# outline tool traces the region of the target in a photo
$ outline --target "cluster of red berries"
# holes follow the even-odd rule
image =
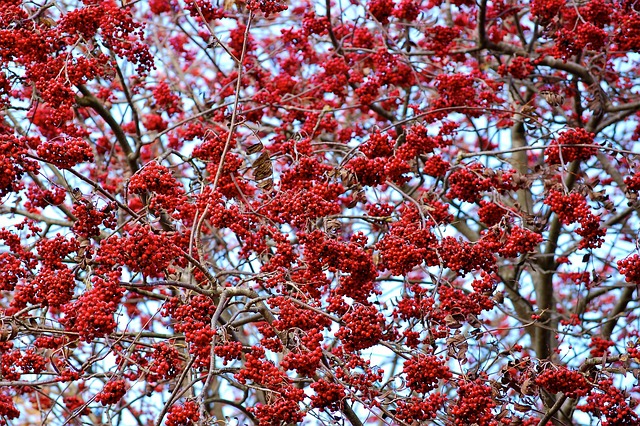
[[[173,377],[180,372],[183,364],[182,358],[176,347],[165,342],[162,342],[154,345],[154,350],[151,356],[153,360],[148,367],[149,372],[148,381],[159,381]]]
[[[568,163],[577,160],[586,160],[597,153],[597,149],[594,145],[594,139],[595,135],[581,128],[567,130],[562,133],[559,138],[551,142],[545,151],[547,164],[553,164]]]
[[[615,346],[615,343],[610,340],[605,339],[595,336],[593,336],[588,346],[590,348],[590,355],[593,357],[601,357],[610,355],[609,348]]]
[[[0,393],[0,418],[5,419],[11,420],[12,419],[16,419],[20,416],[20,412],[15,406],[12,398],[9,394],[5,393],[7,391]]]
[[[390,231],[374,246],[380,254],[381,260],[378,268],[390,270],[395,275],[404,275],[425,260],[429,266],[437,265],[437,258],[431,248],[436,242],[436,237],[430,230],[420,226],[420,218],[416,209],[412,206],[401,209],[402,215],[400,219],[392,225]],[[434,213],[449,214],[445,209],[440,210],[434,209]],[[447,217],[442,219],[446,221]]]
[[[124,289],[119,284],[121,271],[117,269],[105,273],[104,276],[96,275],[92,277],[92,288],[84,293],[75,301],[62,306],[62,310],[65,315],[61,320],[66,329],[79,333],[81,340],[88,342],[93,341],[96,337],[111,333],[117,326],[114,315],[120,305],[120,301],[124,293]]]
[[[341,409],[343,400],[346,396],[344,386],[334,383],[329,382],[323,379],[319,379],[318,381],[311,384],[311,388],[315,391],[315,395],[311,396],[311,403],[314,408],[327,408],[331,411],[338,411]]]
[[[478,203],[480,206],[477,213],[480,220],[485,224],[490,227],[496,225],[501,222],[502,218],[508,213],[507,209],[495,203],[486,201],[481,199]]]
[[[407,386],[412,390],[416,392],[426,394],[437,387],[441,380],[448,380],[453,376],[443,359],[432,355],[426,355],[420,354],[404,362],[403,371],[406,375],[407,379]]]
[[[410,423],[415,421],[420,422],[426,422],[436,417],[436,412],[442,408],[447,400],[446,396],[440,393],[435,393],[423,398],[411,397],[405,400],[401,400],[397,402],[397,408],[395,417],[399,420],[410,424]]]
[[[617,262],[619,272],[625,276],[625,280],[630,283],[640,284],[640,255],[634,254],[630,256]]]
[[[85,239],[96,237],[100,235],[100,225],[113,229],[117,224],[115,203],[110,203],[99,209],[95,207],[92,203],[88,202],[75,203],[73,207],[73,213],[77,220],[74,223],[72,230],[77,237]]]
[[[604,417],[603,426],[632,425],[640,424],[640,417],[627,402],[625,396],[622,391],[613,386],[613,379],[606,378],[598,382],[596,388],[589,393],[586,403],[577,407],[579,410],[591,413],[598,417]]]
[[[518,226],[514,226],[508,231],[502,231],[498,238],[501,240],[505,240],[498,251],[498,254],[506,258],[514,258],[521,254],[533,252],[543,240],[543,236],[525,228],[522,228]]]
[[[571,398],[578,398],[587,395],[591,388],[587,380],[583,374],[578,371],[570,370],[563,366],[555,368],[548,368],[536,377],[535,383],[539,386],[554,394],[561,392]]]
[[[369,12],[376,20],[383,24],[387,24],[389,22],[389,18],[392,14],[395,6],[393,0],[368,0],[367,4],[367,8]]]
[[[553,190],[548,193],[547,197],[544,201],[558,217],[562,223],[566,225],[577,222],[582,226],[575,232],[584,238],[579,242],[579,248],[596,248],[600,247],[604,240],[606,229],[600,227],[600,217],[593,214],[584,196],[579,193],[575,192],[565,195],[557,191]]]
[[[93,161],[93,153],[90,146],[84,139],[78,138],[70,138],[63,141],[42,142],[38,145],[37,150],[38,155],[44,160],[62,169],[68,169],[80,163],[84,162]]]
[[[491,185],[491,180],[482,176],[483,166],[479,164],[475,164],[468,167],[461,168],[452,172],[449,177],[448,181],[449,185],[449,189],[446,196],[452,199],[459,199],[468,202],[474,202],[478,201],[482,193],[490,189]]]
[[[198,424],[200,417],[200,413],[198,405],[195,401],[187,401],[183,404],[173,405],[170,409],[167,414],[166,426],[190,426]]]
[[[95,400],[100,403],[104,406],[118,403],[126,393],[126,384],[124,380],[120,379],[115,379],[117,380],[112,380],[106,383],[101,392],[96,395]]]
[[[437,250],[443,265],[453,271],[455,271],[464,275],[474,270],[480,270],[491,271],[495,268],[496,260],[491,250],[484,246],[482,240],[475,244],[459,240],[453,237],[444,237],[440,243]]]
[[[383,315],[374,307],[370,306],[359,305],[342,317],[344,324],[336,333],[335,336],[340,339],[348,350],[359,350],[368,348],[378,344],[384,335],[383,329],[385,324]]]
[[[28,199],[24,205],[27,210],[34,213],[40,213],[39,209],[44,208],[50,205],[59,205],[64,202],[66,195],[66,191],[61,187],[55,187],[51,189],[44,189],[33,183],[28,186],[27,195]]]
[[[123,237],[116,236],[103,240],[97,254],[97,262],[106,267],[113,266],[127,266],[132,272],[140,272],[150,277],[160,277],[173,261],[179,256],[180,252],[171,236],[164,234],[157,234],[149,227],[137,224],[127,226],[123,229],[126,233]]]
[[[444,177],[446,173],[450,167],[450,163],[442,158],[440,155],[431,155],[424,163],[423,172],[427,175],[438,178],[439,177]]]
[[[491,410],[497,405],[492,397],[492,392],[491,387],[486,384],[486,378],[481,377],[473,381],[462,381],[458,387],[458,399],[455,405],[449,407],[453,420],[454,426],[467,426],[473,424],[480,426],[492,426],[496,424]]]

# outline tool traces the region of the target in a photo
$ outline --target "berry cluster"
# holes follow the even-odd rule
[[[100,225],[113,229],[117,223],[115,214],[116,210],[115,203],[109,203],[99,210],[90,202],[83,200],[86,202],[75,203],[73,207],[73,213],[77,220],[74,223],[72,229],[75,235],[81,239],[95,238],[100,235]]]
[[[625,276],[625,280],[630,283],[640,284],[640,255],[634,254],[630,256],[617,262],[619,272]]]
[[[25,206],[28,211],[35,213],[40,213],[39,209],[44,208],[50,205],[59,205],[64,202],[66,195],[66,191],[61,187],[55,187],[51,190],[42,188],[34,184],[30,184],[28,188],[27,195],[29,199],[25,202]]]
[[[69,169],[80,163],[85,162],[93,161],[94,156],[90,146],[84,139],[78,138],[69,138],[61,142],[60,141],[48,142],[43,142],[38,145],[37,150],[38,155],[44,160],[62,169]]]
[[[480,220],[485,224],[490,227],[496,225],[501,222],[503,218],[508,212],[506,208],[499,205],[495,203],[486,201],[485,200],[481,200],[477,203],[481,206],[478,210],[478,216]]]
[[[174,238],[168,235],[155,233],[151,228],[138,224],[124,226],[125,236],[113,236],[102,241],[97,253],[96,261],[104,267],[127,266],[132,272],[141,272],[148,277],[161,277],[169,266],[179,255],[180,251],[174,242]]]
[[[405,141],[400,147],[396,155],[407,162],[419,156],[431,153],[439,144],[437,138],[429,136],[427,127],[422,124],[417,124],[413,126],[406,132]]]
[[[78,332],[82,341],[91,342],[96,338],[113,332],[117,325],[114,315],[118,308],[124,291],[119,284],[120,271],[116,270],[109,273],[107,279],[97,276],[92,277],[93,288],[84,292],[76,301],[63,305],[62,310],[66,316],[60,320],[67,330]]]
[[[383,24],[387,24],[389,22],[389,18],[392,14],[395,6],[393,0],[368,0],[367,4],[367,8],[369,12],[376,20]]]
[[[593,357],[605,357],[610,355],[609,348],[610,348],[616,345],[613,341],[594,336],[588,346],[590,348],[590,355]]]
[[[36,162],[24,158],[27,153],[27,146],[24,141],[9,135],[0,134],[0,197],[4,197],[6,194],[20,190],[23,186],[19,181],[25,172],[36,172],[39,168]]]
[[[588,159],[597,153],[597,149],[594,144],[594,139],[595,135],[581,128],[567,130],[562,133],[559,138],[551,142],[551,144],[545,149],[546,161],[549,164],[569,163],[575,160],[584,160]]]
[[[447,197],[453,199],[459,199],[468,202],[475,202],[479,200],[483,192],[491,189],[491,181],[482,175],[483,166],[479,164],[473,164],[473,165],[456,170],[451,173],[448,180],[449,185],[449,189],[447,193]]]
[[[183,363],[182,357],[176,348],[173,346],[164,342],[154,345],[154,350],[151,356],[153,360],[148,367],[149,373],[147,380],[151,382],[155,382],[175,377],[181,370]]]
[[[168,169],[164,166],[155,161],[151,161],[142,168],[130,179],[128,187],[130,192],[134,194],[145,194],[147,191],[155,194],[154,201],[157,205],[169,212],[176,210],[180,204],[184,202],[184,190],[181,184],[176,180]]]
[[[453,417],[453,424],[457,426],[467,426],[473,424],[480,426],[493,426],[496,424],[491,410],[496,404],[493,399],[491,387],[486,384],[486,378],[481,377],[473,381],[462,381],[458,386],[458,399],[455,405],[450,407],[450,412]]]
[[[433,355],[426,355],[420,354],[404,362],[403,371],[406,375],[407,379],[407,386],[412,390],[416,392],[426,394],[437,387],[440,380],[449,380],[452,376],[450,371],[444,360]]]
[[[368,348],[374,346],[380,342],[384,335],[383,329],[385,323],[383,315],[375,308],[362,305],[359,305],[351,311],[344,315],[342,319],[344,324],[334,335],[343,341],[345,347],[350,351],[355,351]]]
[[[578,398],[587,395],[591,387],[583,374],[578,371],[570,370],[563,366],[556,368],[551,368],[547,369],[536,377],[535,383],[539,386],[554,394],[561,392],[571,398]]]
[[[203,295],[196,295],[187,303],[177,306],[178,302],[175,298],[165,309],[171,316],[175,323],[175,331],[184,333],[186,341],[190,344],[189,351],[197,357],[197,365],[204,367],[209,365],[211,344],[215,331],[211,327],[211,320],[216,308],[211,298]]]
[[[311,403],[314,408],[327,408],[332,412],[341,410],[342,402],[346,395],[344,387],[339,384],[329,382],[323,379],[321,379],[311,384],[311,388],[315,391],[315,395],[311,396]]]
[[[483,241],[487,239],[487,243],[491,243],[496,242],[499,248],[497,253],[504,258],[514,258],[521,254],[534,252],[543,239],[542,235],[518,226],[514,226],[507,230],[495,230],[486,232],[483,236]]]
[[[304,244],[304,257],[307,264],[307,269],[304,273],[302,282],[323,282],[327,280],[324,270],[327,265],[332,272],[340,272],[339,286],[334,290],[336,295],[351,297],[356,301],[364,304],[374,291],[374,281],[377,275],[371,256],[364,248],[367,239],[361,234],[357,233],[352,236],[350,241],[344,242],[330,238],[323,232],[316,230],[311,233],[300,236],[300,242]]]
[[[640,417],[628,403],[625,396],[622,391],[613,386],[613,380],[608,378],[599,381],[596,388],[588,395],[586,404],[576,407],[580,410],[591,413],[598,417],[604,417],[603,426],[630,425],[635,425],[640,424]]]
[[[457,28],[453,28],[439,25],[435,25],[426,29],[425,34],[426,37],[420,41],[420,45],[426,49],[434,51],[438,55],[447,54],[455,45],[455,41],[460,35],[460,30]]]
[[[96,395],[95,400],[100,403],[104,406],[118,403],[126,393],[126,384],[124,380],[119,379],[115,380],[112,380],[106,383],[101,392]]]
[[[411,424],[411,422],[426,422],[436,417],[437,411],[441,409],[447,401],[447,397],[440,393],[435,393],[423,398],[412,397],[406,400],[402,400],[397,402],[396,417],[397,419],[406,423]]]
[[[173,405],[167,414],[166,426],[190,426],[198,424],[200,418],[200,414],[198,404],[194,401],[187,401],[183,404],[177,405]]]
[[[579,243],[579,248],[597,248],[602,245],[606,231],[605,229],[600,227],[600,217],[593,214],[587,203],[586,199],[582,194],[575,192],[565,195],[555,190],[551,190],[544,201],[565,225],[577,222],[582,226],[575,232],[584,238]]]
[[[428,175],[434,177],[444,177],[446,173],[450,167],[450,163],[442,158],[440,155],[431,155],[424,163],[423,172]]]
[[[436,237],[431,231],[420,226],[420,217],[414,205],[405,205],[401,211],[402,217],[391,226],[390,231],[374,246],[380,254],[381,259],[379,269],[388,269],[395,275],[403,275],[409,272],[415,267],[426,260],[428,265],[432,266],[438,262],[434,252],[431,248],[436,241]],[[434,212],[449,214],[445,209],[438,210],[434,208]]]
[[[627,191],[634,193],[636,193],[640,192],[640,172],[635,172],[634,175],[626,177],[624,182],[627,187]]]
[[[176,94],[171,92],[171,90],[166,82],[162,81],[155,86],[152,92],[154,99],[156,103],[156,107],[165,112],[170,116],[174,115],[179,111],[180,107],[180,99]],[[160,0],[165,1],[167,0]]]
[[[16,408],[14,404],[11,396],[6,393],[4,392],[0,393],[0,416],[4,419],[17,419],[20,415],[20,411]]]
[[[492,254],[493,250],[485,246],[486,241],[481,240],[477,243],[473,244],[459,240],[453,237],[444,237],[440,243],[437,250],[440,258],[444,266],[452,270],[464,275],[474,270],[480,270],[491,271],[495,269],[496,261],[495,256]]]

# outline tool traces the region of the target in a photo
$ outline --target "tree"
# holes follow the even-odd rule
[[[640,10],[632,1],[497,0],[237,1],[183,0],[80,0],[36,1],[4,0],[0,9],[0,196],[0,240],[0,416],[2,424],[259,424],[502,425],[639,424],[639,335],[638,170]]]

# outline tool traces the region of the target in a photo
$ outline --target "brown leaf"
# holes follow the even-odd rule
[[[247,148],[247,154],[251,155],[261,151],[264,147],[262,143],[260,142],[257,143],[252,145]]]
[[[531,406],[521,404],[517,403],[514,403],[514,407],[517,411],[522,412],[528,412],[532,410]]]
[[[459,321],[455,320],[453,316],[451,315],[447,315],[444,319],[446,323],[447,327],[451,328],[452,329],[457,329],[462,327],[462,325]]]
[[[254,178],[259,181],[271,177],[273,171],[271,161],[268,152],[264,152],[253,162],[252,167],[254,170]]]
[[[555,107],[561,106],[565,102],[565,98],[563,94],[552,92],[553,91],[543,90],[545,91],[540,91],[540,94],[550,106]]]
[[[522,394],[532,396],[536,394],[536,387],[534,383],[531,379],[525,379],[522,384],[521,386],[521,390]]]
[[[476,316],[472,314],[468,314],[467,316],[467,320],[470,325],[476,328],[480,328],[482,327],[482,323],[481,322]]]
[[[6,321],[3,319],[0,324],[0,342],[5,342],[13,340],[18,334],[18,329],[16,323]]]
[[[262,152],[262,153],[253,163],[251,167],[255,169],[260,167],[267,163],[270,164],[270,158],[268,153],[266,152]]]
[[[334,235],[341,229],[341,225],[340,221],[334,218],[330,219],[325,218],[324,220],[324,224],[325,230],[328,234],[333,235]]]
[[[269,178],[261,181],[257,184],[260,189],[267,191],[271,190],[273,187],[273,179]]]

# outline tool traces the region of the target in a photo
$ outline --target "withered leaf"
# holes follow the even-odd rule
[[[261,151],[264,147],[262,143],[260,142],[257,143],[252,145],[247,148],[247,154],[251,155]]]
[[[457,329],[462,327],[462,324],[458,321],[451,315],[448,315],[444,318],[447,326],[448,327],[452,329]]]
[[[469,314],[466,319],[470,325],[476,328],[481,328],[482,324],[480,320],[474,315],[473,314]]]
[[[532,396],[536,394],[535,389],[536,389],[534,384],[532,380],[530,379],[525,379],[522,384],[521,386],[521,390],[522,394]]]
[[[266,152],[262,152],[262,154],[253,162],[252,166],[254,169],[258,168],[262,166],[266,163],[271,164],[269,154]]]
[[[560,106],[564,104],[565,98],[563,94],[557,93],[550,91],[546,90],[542,90],[540,94],[550,106],[556,107]]]
[[[271,161],[268,153],[264,152],[256,159],[252,165],[252,167],[254,170],[254,178],[257,180],[262,180],[271,177],[273,171]]]
[[[324,220],[324,224],[325,230],[328,234],[334,234],[341,229],[341,224],[338,220],[334,218],[330,219],[325,218]]]
[[[260,189],[265,190],[267,191],[272,189],[273,187],[273,179],[269,178],[261,181],[257,184]]]

